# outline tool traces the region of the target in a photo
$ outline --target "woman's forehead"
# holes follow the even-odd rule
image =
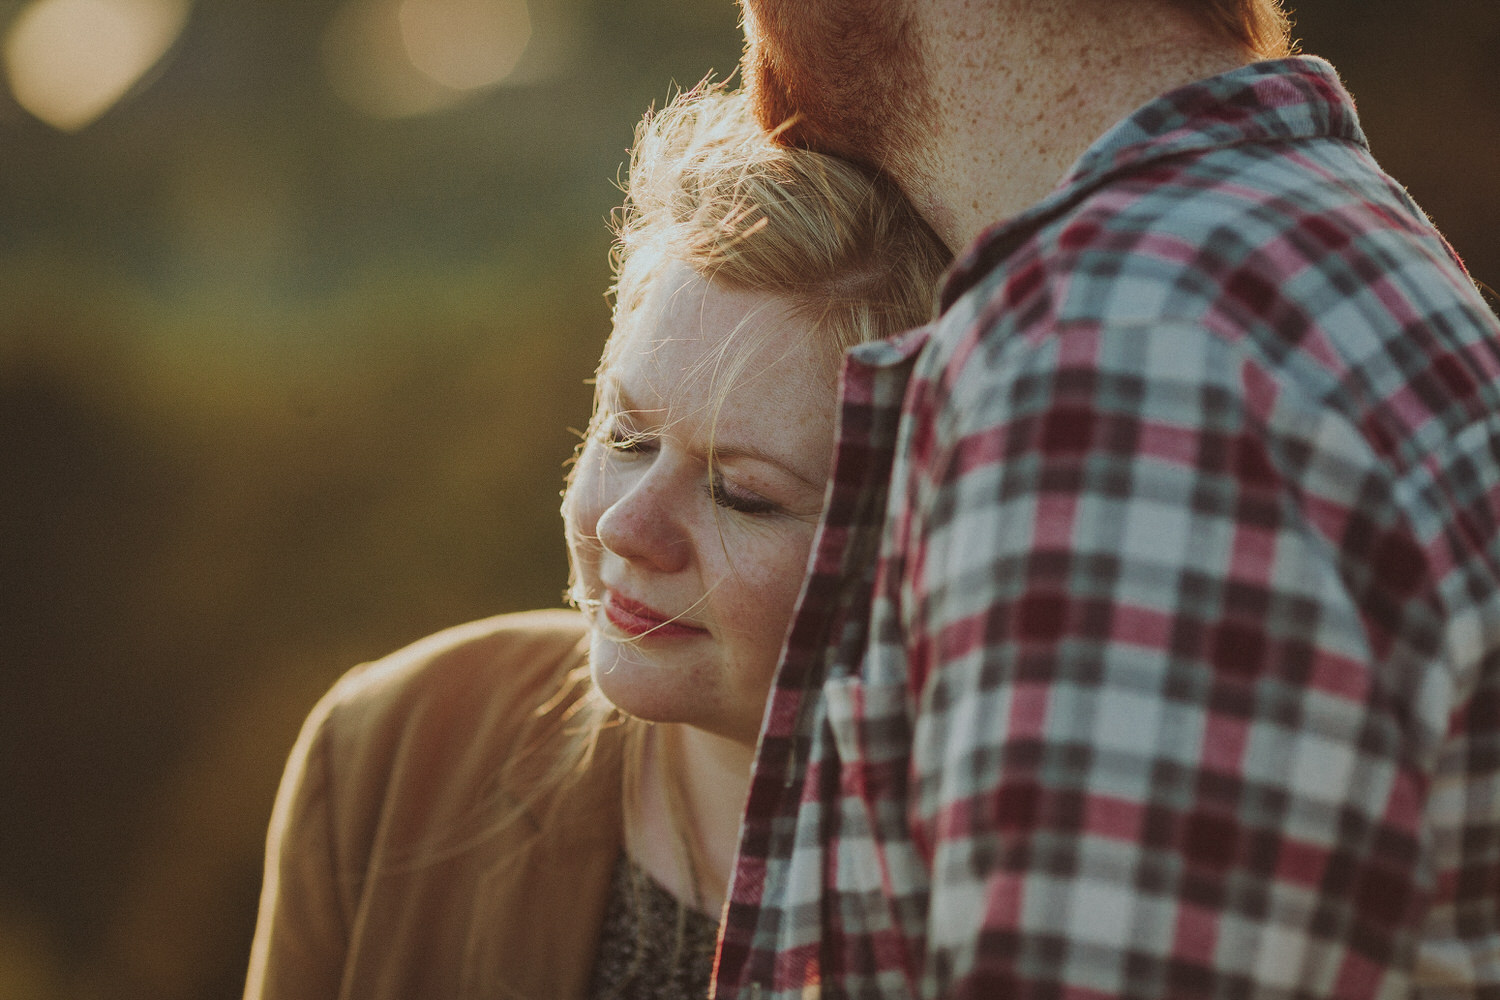
[[[608,365],[600,372],[600,400],[611,412],[632,414],[637,430],[655,429],[685,438],[696,449],[711,439],[715,448],[740,446],[747,452],[787,449],[788,464],[811,467],[814,475],[822,475],[823,461],[820,451],[830,447],[836,396],[829,358],[814,329],[786,301],[769,294],[724,289],[690,273],[666,294],[650,296],[628,327],[617,332]]]
[[[817,332],[788,298],[769,292],[741,289],[708,280],[679,262],[670,262],[652,277],[638,308],[625,318],[612,337],[600,378],[617,382],[647,381],[659,392],[706,380],[720,392],[728,391],[745,379],[761,379],[769,375],[794,381],[817,378],[829,381],[832,366]]]

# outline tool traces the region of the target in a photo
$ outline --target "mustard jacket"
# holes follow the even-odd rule
[[[268,839],[266,873],[245,996],[249,1000],[404,1000],[509,997],[548,1000],[582,996],[589,977],[613,865],[621,848],[621,730],[605,729],[589,769],[563,793],[548,792],[517,824],[496,828],[502,807],[541,787],[538,774],[564,737],[566,710],[587,687],[583,620],[572,612],[552,611],[503,616],[451,629],[345,675],[313,710],[292,752],[274,810]]]

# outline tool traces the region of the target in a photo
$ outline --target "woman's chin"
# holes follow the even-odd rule
[[[671,708],[672,666],[660,662],[633,642],[596,630],[591,641],[590,666],[592,679],[601,694],[624,713],[653,722],[675,721]]]

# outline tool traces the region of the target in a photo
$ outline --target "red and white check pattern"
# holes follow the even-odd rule
[[[859,348],[847,363],[835,480],[762,738],[716,977],[717,997],[1222,998],[1500,997],[1500,326],[1436,230],[1369,156],[1349,98],[1326,62],[1305,58],[1255,65],[1161,97],[1102,137],[1048,200],[984,235],[948,276],[941,319],[899,340]]]

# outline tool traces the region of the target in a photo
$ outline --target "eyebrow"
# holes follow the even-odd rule
[[[713,451],[715,456],[730,459],[748,458],[780,469],[811,489],[821,492],[826,486],[825,479],[811,479],[786,463],[783,459],[749,442],[726,446],[715,443]],[[658,412],[664,408],[651,409],[635,406],[627,390],[615,379],[606,376],[601,379],[605,387],[601,394],[601,400],[611,409],[621,413],[637,413]]]

